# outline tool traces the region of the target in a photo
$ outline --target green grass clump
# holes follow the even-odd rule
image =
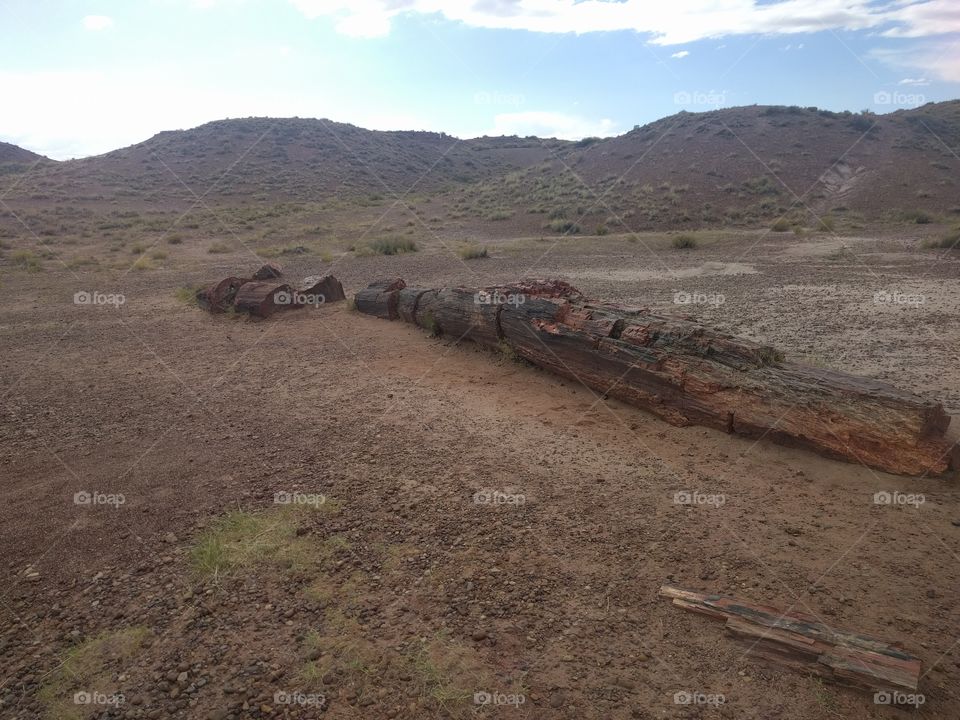
[[[415,252],[419,249],[414,241],[406,238],[386,238],[373,241],[368,246],[370,251],[374,254],[391,256],[411,252]]]
[[[484,214],[483,219],[489,221],[500,221],[508,219],[512,217],[513,213],[512,211],[503,209],[496,209]]]
[[[142,256],[132,264],[132,269],[139,272],[144,271],[151,270],[155,268],[155,266],[148,256]]]
[[[59,664],[48,676],[38,693],[38,698],[46,708],[46,717],[52,720],[81,720],[92,716],[92,711],[99,707],[75,702],[75,693],[97,693],[107,696],[114,696],[122,691],[115,679],[115,667],[126,667],[132,663],[149,640],[151,633],[147,628],[138,626],[115,631],[104,632],[75,646],[64,653]]]
[[[208,249],[208,253],[213,254],[222,254],[231,252],[231,247],[224,242],[219,241],[212,244]]]
[[[459,253],[460,257],[465,260],[487,258],[489,257],[488,249],[484,246],[474,245],[470,245],[461,249]]]
[[[38,272],[43,269],[40,261],[40,257],[31,251],[27,250],[17,250],[12,253],[10,257],[15,266],[25,269],[31,272]]]
[[[190,550],[190,563],[195,574],[215,580],[247,568],[265,565],[296,571],[314,568],[329,554],[329,549],[315,538],[308,535],[298,536],[297,531],[301,521],[311,512],[336,512],[336,506],[330,502],[319,506],[307,505],[284,505],[278,509],[257,513],[234,511],[221,518],[199,537]]]
[[[578,234],[582,231],[580,225],[572,221],[559,218],[552,220],[544,227],[556,233],[565,235]]]
[[[924,247],[932,248],[953,249],[960,247],[960,226],[939,239],[930,240],[924,243]]]
[[[174,292],[174,296],[176,300],[190,306],[197,306],[198,302],[197,297],[197,289],[192,287],[185,287],[187,286],[178,288]]]
[[[912,222],[916,224],[929,224],[934,221],[932,216],[927,212],[920,210],[915,210],[911,211],[907,211],[901,214],[902,219],[908,222]]]
[[[671,242],[672,247],[676,249],[694,249],[698,245],[696,240],[692,235],[682,234],[674,237]]]

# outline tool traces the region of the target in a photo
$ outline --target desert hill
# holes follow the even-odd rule
[[[512,224],[591,233],[598,227],[615,231],[670,227],[754,224],[787,215],[791,220],[835,214],[871,220],[914,215],[960,212],[957,149],[960,145],[960,100],[882,115],[837,113],[810,108],[771,106],[740,107],[700,113],[682,112],[613,138],[581,140],[563,157],[552,157],[539,165],[461,190],[455,206],[477,217],[513,213]]]

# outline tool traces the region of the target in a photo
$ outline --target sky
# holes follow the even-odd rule
[[[161,131],[190,128],[216,119],[254,116],[327,118],[373,129],[442,131],[461,137],[509,134],[570,138],[614,135],[677,112],[756,104],[816,106],[831,110],[886,112],[960,97],[960,0],[60,0],[3,0],[0,4],[0,139],[60,160],[88,156],[140,142]]]

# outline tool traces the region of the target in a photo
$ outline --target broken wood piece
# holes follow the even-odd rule
[[[725,621],[725,630],[734,638],[748,644],[748,654],[845,685],[871,690],[916,690],[921,676],[922,661],[894,644],[876,638],[831,627],[806,614],[778,609],[725,596],[699,593],[670,586],[661,586],[660,596],[670,598],[675,606]]]
[[[303,304],[312,304],[316,305],[325,304],[341,301],[346,298],[342,285],[336,277],[330,274],[321,276],[310,276],[304,279],[297,287],[297,293],[301,296],[306,296],[306,300]]]
[[[787,361],[778,349],[721,332],[684,317],[660,315],[647,308],[589,302],[574,288],[560,280],[525,280],[509,285],[480,288],[408,288],[400,279],[378,282],[356,294],[357,310],[386,319],[402,319],[455,340],[468,339],[488,348],[505,344],[519,357],[605,395],[641,408],[676,426],[699,425],[752,438],[764,438],[780,444],[805,448],[829,457],[905,475],[941,474],[960,463],[960,451],[945,436],[950,420],[942,405],[882,382]]]
[[[236,295],[241,286],[250,280],[236,277],[229,277],[197,291],[196,296],[197,302],[200,307],[211,312],[224,312],[232,306]]]
[[[265,282],[248,282],[241,286],[236,295],[235,306],[238,311],[246,312],[254,316],[265,318],[269,317],[278,310],[293,308],[293,291],[288,284]]]
[[[407,286],[401,278],[391,280],[383,280],[373,283],[368,288],[355,293],[355,304],[358,311],[385,319],[393,320],[399,318],[398,311],[399,293]]]

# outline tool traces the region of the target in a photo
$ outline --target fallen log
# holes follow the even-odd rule
[[[310,276],[304,279],[297,287],[298,294],[308,298],[307,302],[315,305],[332,303],[345,300],[346,298],[342,285],[338,279],[332,275]]]
[[[196,297],[199,307],[211,312],[224,312],[232,306],[237,293],[241,286],[250,280],[234,277],[229,277],[197,291]]]
[[[780,444],[803,447],[823,455],[899,474],[939,474],[957,466],[960,454],[944,436],[950,420],[942,406],[885,383],[787,361],[779,350],[711,329],[689,319],[657,314],[646,308],[588,302],[576,289],[561,281],[524,280],[513,285],[483,288],[409,288],[399,279],[376,283],[356,294],[357,310],[386,319],[401,319],[455,339],[468,339],[490,348],[502,343],[531,363],[581,383],[603,394],[642,408],[675,425],[701,425],[752,438],[765,438]]]
[[[399,318],[398,309],[400,291],[407,286],[401,278],[392,280],[383,280],[372,283],[368,288],[355,293],[355,304],[358,311],[385,319],[393,320]]]
[[[235,306],[238,311],[246,312],[251,315],[263,318],[267,318],[278,310],[294,307],[292,289],[288,284],[264,282],[247,282],[241,286],[236,295]]]
[[[727,633],[748,645],[748,654],[841,684],[873,691],[916,690],[921,676],[921,660],[894,644],[875,638],[831,627],[806,614],[792,611],[785,612],[769,606],[759,605],[721,595],[703,594],[670,586],[661,586],[659,595],[671,599],[674,606],[724,621]]]

